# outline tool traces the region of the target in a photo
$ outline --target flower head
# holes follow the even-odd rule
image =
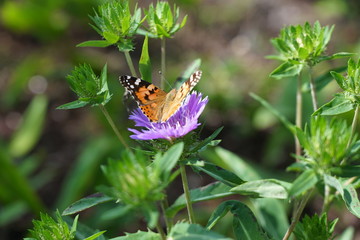
[[[195,129],[199,126],[198,119],[200,115],[203,111],[208,101],[207,96],[203,99],[201,93],[194,92],[186,97],[182,105],[175,114],[170,117],[167,121],[163,122],[151,122],[142,112],[139,108],[134,111],[130,116],[130,119],[135,121],[135,126],[146,128],[141,130],[133,129],[129,128],[129,130],[135,134],[130,136],[131,138],[140,140],[166,139],[170,140],[174,138],[178,138],[183,136]]]

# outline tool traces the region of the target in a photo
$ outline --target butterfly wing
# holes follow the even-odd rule
[[[178,90],[174,89],[167,94],[164,106],[161,110],[162,110],[162,113],[160,119],[161,121],[165,121],[171,117],[180,107],[182,103],[182,102],[186,97],[199,81],[201,77],[202,73],[201,71],[197,71],[191,75],[190,78],[181,85]]]
[[[125,75],[120,77],[120,82],[131,94],[134,98],[138,104],[143,113],[148,117],[150,121],[155,122],[159,120],[160,116],[160,110],[164,104],[166,97],[167,93],[157,87],[153,84],[143,80],[139,78],[134,77]]]

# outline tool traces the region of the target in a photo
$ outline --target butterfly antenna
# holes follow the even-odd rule
[[[169,88],[172,88],[172,86],[167,79],[164,78],[165,81]],[[162,73],[160,70],[159,73],[160,77],[162,74]]]

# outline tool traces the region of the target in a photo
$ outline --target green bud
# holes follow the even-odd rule
[[[310,217],[307,215],[297,224],[294,230],[294,234],[297,240],[320,239],[333,239],[333,234],[335,226],[338,220],[339,219],[336,219],[330,222],[328,222],[327,218],[327,214],[325,213],[320,216],[318,216],[315,212],[315,216]]]
[[[100,77],[96,76],[93,70],[89,64],[83,64],[75,68],[70,75],[67,76],[67,81],[72,91],[76,93],[79,98],[78,100],[73,102],[62,105],[57,109],[70,109],[82,107],[88,105],[92,106],[101,104],[104,105],[111,99],[111,96],[108,89],[107,80],[107,66],[105,65],[103,69]]]
[[[304,25],[290,26],[283,28],[280,33],[280,36],[271,40],[272,43],[279,53],[279,55],[271,57],[284,61],[295,61],[299,63],[305,63],[310,66],[312,66],[319,62],[323,60],[321,55],[323,54],[330,39],[334,26],[328,27],[330,26],[321,27],[320,23],[317,20],[312,27],[307,21]]]
[[[70,240],[75,239],[75,234],[77,223],[77,216],[74,221],[71,230],[68,225],[61,217],[61,216],[58,210],[55,215],[56,221],[48,215],[40,212],[40,220],[33,220],[34,229],[29,230],[32,238],[39,240]]]
[[[150,37],[157,38],[170,38],[186,24],[187,16],[185,16],[181,22],[182,23],[178,23],[179,18],[179,14],[180,10],[174,3],[173,12],[168,2],[164,1],[157,2],[155,8],[153,4],[150,4],[148,11],[145,10],[148,24],[149,27],[147,31],[141,32],[141,33]]]
[[[319,116],[312,119],[308,128],[306,127],[304,131],[298,136],[305,153],[305,158],[301,160],[310,163],[316,171],[321,172],[328,171],[332,167],[339,166],[341,161],[349,154],[348,147],[349,141],[351,141],[350,147],[353,144],[351,128],[349,128],[344,120],[333,118],[329,121],[322,117]]]
[[[95,16],[91,17],[91,18],[94,23],[92,26],[105,40],[102,46],[112,45],[116,45],[120,51],[130,51],[134,48],[133,37],[136,33],[140,25],[145,19],[141,19],[141,9],[136,6],[135,7],[133,16],[131,13],[128,0],[123,0],[121,1],[113,1],[100,5],[97,13],[95,10]],[[79,46],[85,46],[86,41],[84,44]],[[94,44],[94,46],[99,46],[101,45]],[[86,46],[90,46],[88,43]]]
[[[164,195],[163,195],[162,191],[165,186],[162,184],[160,172],[154,169],[154,165],[150,165],[146,157],[139,153],[134,154],[127,151],[123,153],[121,160],[116,160],[110,159],[107,165],[101,167],[112,188],[112,194],[122,202],[128,205],[136,207],[144,207],[154,202],[162,199]]]

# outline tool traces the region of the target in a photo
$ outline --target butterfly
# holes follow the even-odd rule
[[[126,75],[120,77],[120,82],[131,94],[146,117],[152,122],[164,122],[168,120],[179,108],[186,97],[194,87],[199,81],[203,72],[197,71],[191,75],[189,79],[184,82],[178,89],[173,89],[167,93],[163,90],[153,84],[138,78]]]

